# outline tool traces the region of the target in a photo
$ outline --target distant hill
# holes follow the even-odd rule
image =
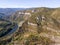
[[[25,16],[18,13],[21,12],[25,13],[26,12],[31,13],[31,15],[35,15],[30,17],[32,17],[31,20],[36,14],[36,16],[39,15],[51,15],[51,16],[60,20],[60,18],[57,17],[60,17],[59,13],[60,15],[59,11],[60,13],[60,8],[48,8],[44,7],[38,8],[40,7],[36,8],[0,8],[0,14],[1,12],[0,16],[1,14],[5,15],[6,18],[17,21],[18,20],[22,19],[22,16]],[[32,19],[31,21],[33,21]]]
[[[6,15],[10,15],[17,11],[22,10],[26,10],[23,8],[0,8],[0,13],[4,13]]]
[[[11,18],[10,17],[12,16],[15,17],[13,16],[16,12],[20,11],[25,10],[25,8],[0,8],[0,18],[2,18],[10,20]]]
[[[59,16],[60,17],[59,11],[60,13],[60,8],[50,8],[42,7],[40,8],[28,8],[24,10],[19,10],[12,14],[10,17],[11,20],[15,20],[16,21],[21,20],[24,15],[25,14],[18,14],[22,12],[23,13],[30,13],[31,15],[31,19],[29,19],[29,22],[31,20],[31,22],[35,22],[33,21],[36,16],[41,15],[49,15],[53,17],[54,18],[58,17],[57,18],[57,20]]]

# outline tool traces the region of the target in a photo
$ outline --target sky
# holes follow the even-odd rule
[[[60,7],[60,0],[0,0],[0,8],[26,8],[39,7],[48,7],[53,8]]]

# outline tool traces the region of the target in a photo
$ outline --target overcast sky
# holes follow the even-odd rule
[[[0,0],[0,8],[24,8],[37,7],[49,7],[53,8],[60,7],[60,0]]]

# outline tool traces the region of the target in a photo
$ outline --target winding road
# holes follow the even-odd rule
[[[21,21],[19,24],[15,24],[14,28],[8,33],[1,37],[0,36],[0,41],[9,39],[10,38],[14,35],[14,33],[18,31],[19,27],[21,27],[24,22],[25,21]]]
[[[11,38],[14,34],[14,33],[18,31],[19,27],[21,27],[23,23],[28,19],[26,18],[25,20],[21,21],[19,22],[21,23],[15,24],[15,25],[13,29],[7,34],[2,37],[0,37],[0,41],[5,40]],[[13,23],[7,19],[7,20],[2,18],[2,19],[11,23]],[[28,16],[31,17],[31,14]]]

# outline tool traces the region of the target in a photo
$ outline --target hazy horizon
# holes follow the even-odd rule
[[[0,3],[0,8],[32,8],[35,7],[33,8],[38,7],[44,7],[55,8],[60,7],[60,0],[1,0]]]

